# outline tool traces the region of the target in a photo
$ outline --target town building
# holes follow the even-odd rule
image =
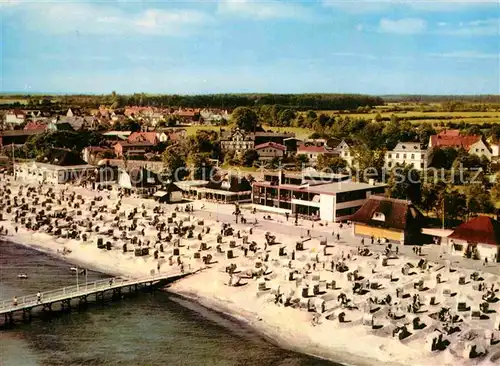
[[[170,182],[164,187],[160,189],[153,194],[154,199],[161,203],[178,203],[183,201],[183,190],[177,186],[174,182]]]
[[[74,131],[74,130],[71,124],[67,122],[50,122],[47,127],[47,131],[53,132],[64,131]]]
[[[16,179],[27,180],[32,180],[45,183],[54,184],[63,184],[73,182],[82,182],[87,180],[95,174],[96,167],[88,164],[77,155],[69,150],[63,149],[52,149],[48,154],[39,161],[35,162],[16,163],[14,167],[14,171]]]
[[[492,151],[490,146],[487,145],[483,139],[481,139],[476,142],[470,145],[468,152],[469,154],[487,158],[490,162],[494,157],[498,157],[498,154],[495,156]]]
[[[294,133],[283,132],[263,131],[256,131],[254,135],[254,141],[255,145],[259,145],[268,142],[272,142],[283,145],[286,138],[296,137]]]
[[[128,137],[133,133],[130,131],[107,131],[109,132],[105,132],[102,134],[104,138],[108,141],[123,141],[128,139]]]
[[[486,157],[488,160],[492,160],[497,155],[493,152],[491,147],[478,135],[462,135],[459,130],[444,130],[439,133],[430,137],[429,148],[447,148],[463,149],[472,155],[476,155],[480,157]]]
[[[238,153],[253,149],[255,145],[255,137],[253,133],[247,133],[246,131],[236,128],[229,131],[221,130],[221,135],[220,142],[222,151],[234,151]]]
[[[339,156],[339,152],[335,149],[331,149],[324,144],[324,141],[319,143],[303,143],[298,145],[297,148],[296,155],[305,155],[309,160],[309,164],[314,166],[317,162],[317,160],[320,155],[324,155]]]
[[[233,150],[237,153],[243,152],[247,150],[254,149],[254,147],[265,143],[272,142],[277,144],[284,145],[284,140],[296,136],[292,133],[272,132],[261,131],[255,132],[248,132],[238,128],[235,128],[231,130],[221,130],[221,136],[220,141],[222,150],[225,151]]]
[[[379,241],[379,238],[382,243],[386,241],[404,244],[421,244],[429,242],[429,237],[423,234],[422,230],[425,224],[425,217],[421,213],[410,201],[371,195],[366,201],[350,218],[352,225],[353,235],[372,239]]]
[[[346,220],[360,208],[371,194],[384,194],[386,184],[368,184],[349,181],[348,176],[337,174],[320,174],[315,175],[280,173],[264,173],[264,181],[257,181],[252,184],[252,203],[256,209],[298,216],[314,220],[324,220],[330,222],[334,222]]]
[[[23,129],[26,130],[41,130],[43,131],[47,129],[48,125],[48,124],[42,121],[30,121],[25,125]]]
[[[144,168],[132,169],[127,170],[123,169],[119,169],[118,182],[118,186],[127,194],[136,194],[142,197],[148,197],[155,194],[154,193],[162,186],[157,174]]]
[[[26,112],[19,110],[16,109],[5,114],[5,121],[4,119],[5,124],[18,125],[23,124],[26,120]]]
[[[169,138],[164,133],[150,132],[133,132],[128,136],[127,141],[130,143],[144,142],[148,142],[153,145],[155,145],[162,141],[161,140],[165,141]]]
[[[82,149],[82,154],[83,160],[89,164],[98,164],[99,161],[105,158],[109,158],[115,155],[114,149],[109,147],[101,146],[89,146]]]
[[[348,167],[352,168],[355,167],[354,157],[355,155],[353,150],[357,143],[351,140],[345,139],[338,144],[338,146],[334,149],[336,149],[339,155],[342,159],[346,161]]]
[[[478,216],[458,226],[454,229],[452,234],[448,236],[447,244],[449,247],[448,252],[453,255],[457,255],[475,259],[484,260],[486,259],[491,262],[499,262],[500,234],[500,222],[487,216]]]
[[[114,150],[117,157],[139,157],[144,158],[145,155],[153,150],[155,144],[148,141],[137,142],[119,141],[114,146]]]
[[[391,169],[399,165],[411,166],[413,169],[420,170],[426,169],[428,165],[429,154],[427,149],[423,149],[420,143],[406,142],[407,143],[399,142],[393,150],[386,152],[385,159],[385,169]]]
[[[4,146],[13,145],[11,144],[17,145],[21,145],[25,144],[28,139],[32,136],[38,135],[45,132],[44,128],[39,130],[6,130],[0,131],[0,148]]]
[[[284,158],[286,152],[286,148],[284,145],[272,142],[269,142],[254,146],[254,148],[257,152],[259,156],[259,161],[270,161],[274,159],[278,159],[280,160]]]

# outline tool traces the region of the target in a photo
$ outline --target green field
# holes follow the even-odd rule
[[[313,132],[312,130],[306,128],[292,127],[279,127],[263,126],[264,130],[269,130],[277,132],[286,132],[295,133],[297,138],[306,138],[310,136]],[[188,136],[192,136],[196,135],[197,131],[203,130],[208,131],[215,131],[219,132],[221,128],[224,129],[230,129],[230,126],[225,126],[221,127],[217,126],[187,126],[185,128]]]
[[[450,122],[484,123],[488,122],[491,123],[500,123],[500,112],[493,111],[479,112],[429,112],[411,111],[389,112],[380,111],[382,112],[361,113],[343,113],[336,111],[321,111],[317,113],[323,113],[332,116],[347,116],[351,118],[357,118],[370,120],[375,118],[379,113],[382,118],[389,118],[393,115],[397,116],[401,119],[405,119],[415,123],[420,122],[425,122],[432,123],[449,121]],[[438,119],[443,116],[443,119]]]
[[[28,104],[28,100],[26,99],[18,99],[8,98],[6,99],[0,98],[0,105],[4,105],[13,104],[17,102],[18,103],[22,105],[26,105]]]

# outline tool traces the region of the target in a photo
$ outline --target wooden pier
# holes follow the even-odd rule
[[[0,319],[3,314],[6,324],[10,324],[14,323],[14,314],[22,312],[23,320],[31,321],[32,315],[32,310],[36,308],[40,308],[44,311],[52,311],[55,304],[60,304],[59,310],[71,310],[72,305],[72,301],[76,302],[80,305],[86,305],[95,295],[95,302],[105,301],[105,293],[112,294],[111,298],[121,298],[123,293],[131,293],[136,292],[142,289],[155,289],[186,275],[187,274],[179,274],[177,275],[163,275],[151,276],[139,279],[118,277],[105,279],[62,288],[38,294],[30,295],[18,298],[16,302],[12,299],[0,301]]]

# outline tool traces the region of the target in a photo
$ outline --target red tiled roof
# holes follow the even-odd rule
[[[458,147],[456,148],[462,147],[465,149],[469,149],[471,145],[479,141],[482,137],[475,135],[466,136],[446,135],[432,135],[430,142],[431,147]]]
[[[493,245],[500,245],[500,222],[497,221],[487,216],[479,216],[479,217],[472,219],[465,223],[459,225],[449,237],[449,238],[454,239],[477,243],[481,243]]]
[[[149,146],[153,146],[156,145],[148,141],[143,141],[131,142],[125,141],[121,141],[119,142],[118,142],[114,145],[120,145],[124,147],[140,147]]]
[[[148,142],[152,144],[156,144],[158,140],[157,137],[156,132],[134,132],[128,137],[127,141],[131,143],[140,142]]]
[[[299,145],[297,148],[297,152],[313,152],[322,153],[326,152],[326,150],[324,146],[313,146]]]
[[[31,121],[32,122],[28,122],[24,128],[24,130],[43,130],[47,128],[47,125],[48,124],[39,122]]]
[[[453,130],[448,130],[447,129],[440,131],[438,134],[438,136],[460,136],[460,131],[455,129]]]
[[[254,149],[257,150],[264,148],[274,148],[285,152],[286,148],[284,145],[277,143],[271,142],[267,142],[255,146]]]

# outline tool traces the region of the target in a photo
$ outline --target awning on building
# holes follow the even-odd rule
[[[162,198],[168,195],[168,192],[159,190],[160,191],[155,192],[153,196],[154,197]]]

